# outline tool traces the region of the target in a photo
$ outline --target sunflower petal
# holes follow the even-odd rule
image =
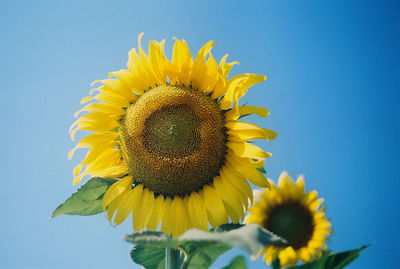
[[[173,225],[174,225],[171,213],[172,213],[171,210],[172,201],[170,197],[169,196],[165,198],[164,205],[164,213],[162,219],[162,223],[161,230],[165,233],[169,235],[171,234],[173,229]]]
[[[236,142],[230,141],[226,143],[227,147],[231,149],[237,156],[258,159],[263,159],[271,156],[271,154],[266,152],[262,150],[258,147],[254,145],[250,144],[246,142]]]
[[[195,227],[203,230],[208,231],[208,222],[207,213],[203,200],[202,200],[200,195],[196,192],[192,192],[189,197],[188,200],[188,209],[191,220],[191,221],[195,226]]]
[[[103,210],[118,196],[123,192],[131,188],[132,182],[132,176],[127,176],[122,179],[118,181],[111,185],[111,186],[106,192],[102,200],[102,206]]]
[[[164,197],[163,195],[159,195],[154,201],[154,208],[152,213],[150,217],[147,225],[147,229],[150,230],[156,230],[163,216],[164,212],[164,205],[165,207],[164,201]]]
[[[227,92],[223,98],[219,102],[221,110],[225,110],[229,109],[232,104],[233,101],[241,98],[247,91],[247,89],[255,84],[259,83],[265,80],[267,78],[264,76],[253,74],[243,74],[237,76],[233,78],[228,81],[228,88]]]
[[[200,193],[201,196],[203,200],[205,206],[207,210],[208,216],[209,221],[214,228],[218,227],[220,225],[228,222],[228,217],[225,210],[222,202],[219,196],[213,187],[206,185]]]
[[[115,217],[114,222],[118,225],[124,221],[131,213],[134,210],[141,200],[143,188],[142,185],[138,185],[140,186],[137,186],[126,194],[123,200],[119,203],[118,210]]]
[[[136,208],[133,214],[132,220],[133,222],[133,226],[135,231],[140,231],[145,228],[149,220],[153,210],[154,206],[154,193],[150,191],[146,188],[143,188],[142,195],[139,205]]]

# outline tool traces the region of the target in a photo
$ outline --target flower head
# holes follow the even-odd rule
[[[84,159],[74,170],[74,185],[86,175],[116,178],[121,178],[107,190],[103,199],[103,206],[111,223],[120,224],[132,213],[133,227],[137,232],[144,229],[155,230],[161,222],[161,230],[175,236],[192,227],[208,230],[208,223],[215,227],[231,220],[237,223],[242,219],[252,193],[248,180],[256,186],[269,187],[268,181],[258,169],[264,166],[264,159],[271,155],[246,141],[256,139],[274,139],[277,133],[253,124],[237,120],[242,116],[254,114],[264,117],[270,113],[263,107],[239,106],[238,102],[250,86],[265,80],[265,75],[244,74],[228,79],[229,72],[236,62],[226,63],[227,55],[217,64],[210,51],[214,44],[211,40],[201,48],[194,61],[184,40],[176,40],[171,61],[164,56],[164,42],[149,41],[149,55],[142,50],[140,34],[138,43],[139,53],[134,49],[129,52],[128,69],[110,73],[111,78],[100,81],[103,85],[90,92],[99,92],[94,96],[85,97],[81,103],[93,101],[76,113],[87,112],[71,126],[72,139],[79,129],[93,132],[81,140],[70,153],[70,158],[76,148],[87,147],[89,151]]]
[[[304,181],[302,176],[299,176],[295,184],[292,179],[286,172],[282,172],[279,179],[278,186],[272,184],[271,189],[267,189],[263,192],[256,191],[259,198],[250,209],[250,215],[245,219],[246,223],[256,223],[268,230],[287,240],[286,245],[272,245],[267,247],[262,251],[265,255],[264,259],[270,264],[278,257],[281,265],[295,265],[299,259],[304,262],[309,262],[314,258],[318,257],[326,247],[326,242],[331,231],[330,229],[331,225],[325,214],[325,208],[319,206],[323,203],[323,199],[318,199],[317,191],[304,192]]]

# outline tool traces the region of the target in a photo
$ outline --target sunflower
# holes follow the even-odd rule
[[[287,240],[287,243],[283,245],[272,245],[263,249],[264,259],[269,265],[278,257],[282,266],[296,264],[298,260],[308,262],[322,254],[322,250],[326,250],[326,242],[331,231],[330,229],[331,225],[325,214],[325,207],[319,207],[323,203],[323,199],[318,199],[317,191],[304,192],[304,181],[302,176],[299,176],[295,184],[292,179],[286,172],[282,172],[280,176],[278,186],[271,184],[271,188],[264,191],[266,192],[255,191],[256,195],[259,196],[246,219],[245,223],[256,223],[268,230]]]
[[[176,237],[192,227],[208,230],[208,223],[215,227],[230,221],[237,223],[244,218],[244,209],[248,208],[249,198],[252,203],[252,191],[248,181],[260,187],[269,187],[269,182],[260,171],[270,154],[246,141],[256,139],[274,139],[277,133],[237,119],[253,113],[265,118],[269,113],[266,108],[250,106],[239,106],[238,102],[250,86],[265,80],[265,76],[253,74],[241,74],[228,80],[228,75],[235,62],[226,63],[227,55],[217,64],[210,51],[215,44],[211,41],[205,44],[193,60],[185,40],[176,39],[173,49],[172,62],[164,56],[164,42],[149,41],[149,55],[142,50],[140,33],[138,40],[138,53],[134,48],[129,52],[128,69],[110,73],[110,79],[101,80],[102,85],[90,91],[90,96],[83,98],[82,103],[90,102],[75,114],[76,118],[82,111],[86,113],[73,124],[70,129],[72,140],[77,130],[84,130],[92,132],[81,140],[69,154],[70,159],[77,148],[89,148],[86,157],[74,170],[74,185],[87,175],[120,179],[108,189],[103,198],[102,205],[110,222],[115,226],[121,223],[132,213],[133,230],[156,230],[161,222],[161,230]]]

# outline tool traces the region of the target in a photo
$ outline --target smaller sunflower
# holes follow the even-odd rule
[[[309,262],[321,254],[322,250],[326,250],[326,243],[328,236],[332,233],[330,229],[331,225],[328,219],[325,215],[325,207],[319,207],[323,203],[323,199],[318,199],[318,195],[315,190],[308,192],[304,192],[304,181],[303,176],[299,176],[295,184],[292,179],[286,172],[282,172],[279,178],[278,187],[271,182],[271,189],[267,189],[263,192],[255,191],[255,193],[258,198],[250,210],[250,214],[245,221],[247,223],[256,223],[268,230],[287,240],[287,243],[283,245],[271,245],[261,251],[265,254],[264,259],[269,265],[278,257],[281,265],[295,265],[299,259],[304,262]]]

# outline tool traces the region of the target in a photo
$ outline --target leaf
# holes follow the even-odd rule
[[[174,238],[167,235],[161,232],[153,232],[149,231],[127,235],[123,238],[127,241],[132,243],[157,247],[167,247],[176,248],[180,246],[184,243],[193,242],[191,243],[219,242],[231,247],[238,246],[253,255],[258,254],[259,250],[269,244],[274,244],[285,243],[285,241],[272,233],[262,228],[256,224],[250,224],[248,225],[243,225],[236,229],[229,230],[230,225],[224,225],[219,227],[216,232],[207,232],[196,229],[189,230],[182,235]],[[239,226],[233,223],[234,227],[238,227]]]
[[[127,235],[123,238],[127,241],[138,245],[131,250],[131,258],[134,254],[134,261],[146,267],[142,260],[137,259],[136,249],[139,245],[140,254],[145,253],[144,249],[148,248],[151,254],[151,249],[167,247],[180,250],[184,253],[185,258],[182,264],[182,268],[207,268],[222,254],[235,246],[239,246],[251,254],[256,255],[265,245],[284,243],[284,240],[267,231],[256,224],[251,224],[246,226],[234,224],[221,225],[216,231],[211,232],[207,232],[196,229],[192,229],[180,236],[175,238],[169,236],[161,232],[153,232],[149,231]],[[158,260],[159,262],[158,267],[162,260]],[[148,267],[152,269],[157,267]]]
[[[138,245],[131,248],[130,254],[131,258],[134,262],[143,266],[147,269],[153,269],[162,268],[164,267],[165,259],[165,248],[147,247],[146,247]]]
[[[218,257],[230,249],[232,248],[222,243],[209,243],[203,242],[205,243],[186,243],[181,246],[181,248],[187,258],[183,263],[182,267],[185,268],[189,267],[191,269],[206,269],[210,267],[215,261]]]
[[[362,246],[361,248],[342,252],[327,252],[323,254],[320,258],[311,262],[302,265],[289,267],[291,269],[339,269],[343,268],[349,264],[353,261],[359,256],[360,252],[370,246]]]
[[[94,177],[89,180],[83,185],[74,193],[62,204],[57,207],[52,214],[51,218],[55,217],[62,214],[75,215],[94,215],[103,212],[101,204],[103,196],[106,191],[111,185],[118,180],[106,178]]]
[[[241,256],[236,256],[231,262],[230,264],[222,268],[223,269],[246,269],[247,267],[246,261],[245,257],[240,255]]]

